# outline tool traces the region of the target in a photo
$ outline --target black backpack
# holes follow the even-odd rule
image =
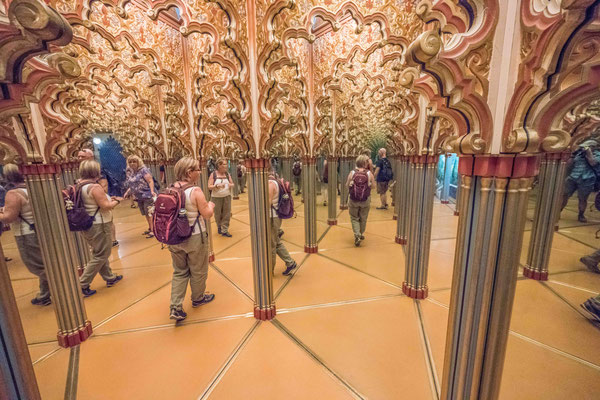
[[[394,176],[390,161],[386,158],[382,158],[382,166],[380,172],[379,170],[379,175],[381,175],[381,180],[384,181],[389,181],[393,180]]]
[[[294,176],[300,176],[302,168],[301,169],[301,165],[298,161],[294,163],[293,167],[292,172]]]

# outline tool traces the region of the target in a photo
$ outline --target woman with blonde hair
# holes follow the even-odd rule
[[[215,205],[215,221],[218,228],[218,233],[226,237],[233,237],[228,231],[231,217],[231,211],[232,189],[234,185],[230,175],[227,171],[227,159],[219,159],[217,163],[217,168],[210,176],[208,183],[208,187],[211,192],[211,199]]]
[[[191,288],[192,307],[197,307],[214,300],[215,295],[205,292],[208,272],[208,239],[206,227],[206,222],[213,216],[214,203],[207,201],[203,192],[197,185],[200,169],[198,161],[188,157],[184,157],[177,162],[174,168],[175,176],[177,180],[172,187],[184,190],[185,198],[185,208],[189,226],[193,228],[192,235],[182,243],[168,246],[173,262],[173,274],[170,307],[170,319],[180,321],[188,317],[182,306],[187,288],[188,281]]]
[[[153,204],[156,195],[155,191],[154,180],[149,170],[144,164],[140,157],[136,155],[130,155],[127,159],[127,165],[131,172],[127,178],[127,182],[128,189],[123,197],[127,197],[132,194],[137,203],[141,214],[147,218],[148,228],[143,234],[148,238],[154,237],[152,230],[152,221],[150,216],[148,210]]]
[[[107,287],[111,287],[120,281],[124,276],[112,273],[109,261],[112,245],[112,237],[111,233],[113,222],[112,209],[120,203],[121,199],[115,196],[110,197],[97,182],[100,177],[100,164],[94,160],[87,160],[80,164],[79,171],[81,179],[77,185],[77,190],[80,190],[86,212],[95,219],[91,228],[81,233],[92,249],[92,258],[85,267],[80,279],[82,290],[84,297],[89,297],[97,292],[89,288],[95,276],[99,273],[106,282]]]
[[[10,224],[20,256],[27,269],[39,278],[39,293],[31,300],[31,304],[44,306],[51,304],[49,285],[39,243],[35,229],[32,208],[29,201],[28,192],[23,176],[20,172],[18,166],[14,164],[7,164],[3,170],[5,177],[8,182],[4,206],[0,212],[0,221],[5,222]]]

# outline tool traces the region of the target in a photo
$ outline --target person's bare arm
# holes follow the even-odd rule
[[[277,190],[277,185],[275,182],[269,181],[269,204],[272,204],[272,202],[276,194]]]
[[[192,197],[194,202],[197,208],[204,219],[209,220],[213,215],[214,203],[207,201],[204,194],[200,188],[196,188],[193,190]]]
[[[214,174],[210,174],[208,181],[208,188],[209,190],[213,190],[215,189],[214,178]]]
[[[374,188],[376,186],[375,181],[374,175],[372,174],[370,174],[370,188]]]
[[[154,197],[155,195],[154,181],[152,177],[153,176],[148,173],[147,172],[144,176],[144,178],[148,184],[150,188],[152,196]]]
[[[346,186],[349,187],[350,187],[350,184],[352,180],[352,173],[351,171],[348,175],[346,182]]]
[[[7,223],[15,222],[18,218],[22,206],[25,201],[24,197],[18,194],[13,191],[8,191],[5,198],[5,205],[2,212],[0,212],[0,221]]]
[[[375,170],[374,175],[375,179],[377,177],[380,171],[380,169],[378,166]]]
[[[585,155],[588,162],[591,166],[595,166],[598,164],[598,160],[596,160],[591,149],[587,147]]]
[[[119,201],[112,199],[107,198],[106,194],[100,185],[94,184],[92,187],[90,192],[95,201],[100,209],[105,211],[107,210],[111,210],[119,204]]]

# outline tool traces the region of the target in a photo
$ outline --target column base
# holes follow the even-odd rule
[[[393,215],[393,220],[397,220],[398,219],[398,215]]]
[[[341,205],[340,208],[340,210],[347,210],[348,208],[348,206],[346,205]]]
[[[406,238],[402,238],[398,236],[396,236],[395,239],[396,243],[403,245],[405,245],[407,244],[407,240]]]
[[[525,266],[523,272],[523,276],[527,277],[527,278],[539,281],[547,281],[548,279],[548,271],[541,271],[532,269],[527,266]]]
[[[315,245],[311,246],[305,245],[304,247],[304,251],[310,254],[319,252],[318,251],[318,245]]]
[[[417,289],[412,287],[408,286],[406,282],[403,282],[402,286],[402,290],[405,295],[411,298],[416,299],[425,299],[428,295],[428,288],[426,287]]]
[[[239,196],[233,196],[233,200],[239,200]]]
[[[259,307],[255,306],[254,311],[254,317],[259,320],[265,321],[273,319],[276,315],[276,309],[275,305],[270,306],[272,307],[262,309]]]
[[[63,333],[59,332],[57,335],[58,343],[61,347],[66,348],[73,347],[80,344],[88,338],[93,333],[92,325],[90,321],[86,321],[85,325],[74,332],[68,333]]]
[[[211,252],[209,255],[209,259],[208,257],[209,262],[214,262],[215,260],[215,254]]]
[[[559,226],[557,225],[554,226],[554,231],[557,232],[559,231]]]
[[[441,200],[441,204],[448,204],[451,203],[447,200]]]
[[[330,220],[328,219],[327,223],[329,224],[327,225],[334,226],[332,225],[337,225],[337,220]]]
[[[454,211],[454,216],[459,216],[460,215],[459,211]]]

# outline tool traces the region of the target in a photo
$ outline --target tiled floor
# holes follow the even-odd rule
[[[252,317],[253,295],[249,216],[245,196],[233,202],[232,239],[213,235],[216,260],[209,272],[208,289],[216,295],[216,301],[194,310],[186,298],[187,320],[176,326],[168,317],[171,270],[169,253],[153,240],[140,236],[145,224],[138,212],[123,205],[117,212],[117,229],[120,246],[112,251],[112,267],[124,275],[123,283],[107,289],[99,278],[92,284],[99,294],[84,300],[95,334],[76,350],[61,349],[55,342],[56,324],[52,307],[38,308],[28,303],[36,289],[36,282],[21,264],[10,233],[2,235],[2,245],[6,255],[14,259],[8,264],[43,399],[62,399],[76,391],[79,399],[335,399],[358,398],[381,399],[436,399],[440,390],[457,221],[452,206],[435,203],[429,273],[430,298],[419,302],[406,298],[400,290],[404,275],[403,247],[394,243],[396,226],[391,211],[375,210],[378,200],[373,201],[364,244],[354,248],[347,210],[340,213],[338,226],[328,227],[326,207],[318,205],[319,254],[308,255],[303,252],[303,208],[297,198],[298,218],[283,222],[285,244],[300,266],[291,278],[282,276],[283,263],[278,259],[274,281],[278,314],[273,322],[258,322]],[[579,224],[573,201],[564,212],[552,248],[549,282],[541,283],[519,277],[501,390],[501,399],[593,399],[600,393],[600,325],[592,323],[580,313],[579,304],[600,290],[600,276],[587,272],[577,260],[600,245],[594,235],[600,224],[600,213],[589,213],[589,224]],[[530,232],[526,232],[521,261],[525,262]]]

